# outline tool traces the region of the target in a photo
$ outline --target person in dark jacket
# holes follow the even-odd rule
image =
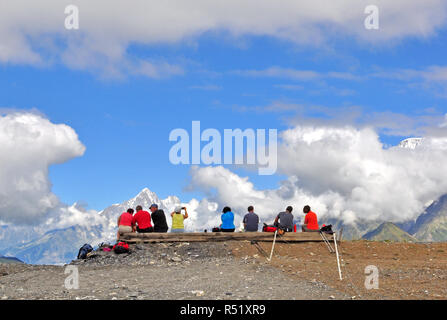
[[[274,224],[275,227],[278,227],[282,229],[287,232],[292,232],[293,230],[293,217],[292,210],[293,210],[292,206],[288,206],[284,212],[280,212],[275,219]]]
[[[249,206],[248,208],[248,212],[244,217],[243,219],[244,229],[247,232],[257,232],[258,230],[259,220],[259,216],[255,213],[254,212],[254,208],[253,206]]]
[[[153,222],[154,232],[166,233],[167,232],[169,227],[168,226],[166,219],[165,213],[162,209],[158,209],[158,205],[156,204],[152,204],[150,208],[150,209],[152,213],[151,217]]]

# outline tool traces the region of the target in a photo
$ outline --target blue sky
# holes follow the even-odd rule
[[[190,131],[192,120],[200,120],[203,128],[215,128],[222,131],[226,128],[275,128],[281,131],[292,126],[293,119],[318,119],[332,117],[325,112],[318,112],[314,107],[323,107],[336,113],[350,107],[361,108],[364,116],[384,112],[403,114],[415,119],[425,115],[442,115],[447,113],[445,83],[428,80],[416,73],[427,71],[433,66],[444,66],[447,49],[447,29],[441,28],[427,37],[408,37],[387,43],[371,44],[357,41],[350,37],[335,38],[320,46],[305,45],[266,35],[245,35],[233,37],[223,32],[208,32],[196,37],[192,43],[185,41],[172,44],[134,44],[127,47],[126,55],[134,59],[153,59],[181,65],[183,72],[159,78],[152,78],[131,74],[118,78],[105,76],[94,70],[71,68],[59,61],[45,66],[15,63],[0,64],[0,106],[25,110],[35,108],[55,123],[65,123],[74,129],[87,149],[84,156],[50,167],[50,175],[54,193],[67,205],[79,200],[90,208],[99,210],[111,204],[131,198],[143,188],[148,187],[162,198],[175,194],[185,201],[200,196],[200,192],[185,192],[189,179],[189,165],[174,166],[169,162],[168,153],[173,143],[168,141],[170,130],[181,127]],[[261,176],[242,169],[234,168],[241,176],[248,175],[258,188],[276,188],[283,175]],[[417,133],[417,128],[411,127],[407,134],[381,134],[382,141],[393,146],[402,139]],[[273,105],[289,105],[283,110],[266,111],[261,109]],[[293,73],[302,70],[314,72],[308,76]],[[413,70],[412,74],[405,73],[402,77],[402,70]],[[305,111],[297,114],[298,106],[302,106]]]

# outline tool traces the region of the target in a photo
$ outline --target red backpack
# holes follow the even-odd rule
[[[123,242],[119,242],[113,246],[113,249],[116,254],[127,253],[129,252],[129,245],[127,243]]]
[[[277,227],[272,226],[264,224],[263,229],[262,228],[263,232],[275,232],[277,229]]]

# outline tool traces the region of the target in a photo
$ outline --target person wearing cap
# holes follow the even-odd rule
[[[188,218],[188,215],[186,207],[177,206],[171,214],[172,219],[172,223],[171,232],[174,233],[180,233],[184,232],[184,220]],[[185,213],[185,214],[180,213],[183,209]]]
[[[162,209],[158,209],[158,205],[157,204],[153,204],[150,206],[150,210],[153,214],[151,215],[154,226],[154,232],[165,233],[168,231],[169,227],[168,227],[164,211]]]

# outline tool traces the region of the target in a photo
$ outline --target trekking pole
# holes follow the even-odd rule
[[[334,243],[336,255],[338,268],[340,280],[344,280],[342,278],[342,275],[340,265],[338,250],[337,245],[336,238],[336,234],[334,231],[333,236]]]
[[[330,253],[334,253],[335,251],[330,244],[328,239],[324,233],[320,231],[320,235],[328,248],[328,249]]]
[[[274,248],[276,239],[277,231],[278,230],[275,230],[273,243],[270,256],[268,260],[270,262],[272,258]]]

